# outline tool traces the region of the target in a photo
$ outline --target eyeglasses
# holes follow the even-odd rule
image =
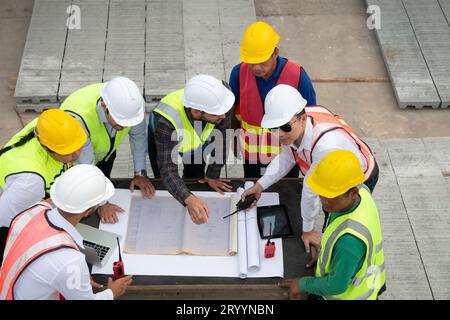
[[[290,120],[289,122],[279,127],[277,127],[269,129],[271,131],[281,130],[284,132],[288,133],[292,131],[292,123]],[[295,115],[294,122],[298,119],[298,117],[304,114],[305,112],[303,109],[302,111]]]
[[[288,133],[292,131],[292,127],[291,122],[289,122],[279,127],[268,129],[271,131],[282,130],[284,132]]]

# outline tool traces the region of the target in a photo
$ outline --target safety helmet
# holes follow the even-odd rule
[[[36,130],[37,137],[40,143],[55,153],[62,155],[68,155],[80,149],[85,143],[87,139],[87,135],[79,122],[73,117],[64,111],[59,109],[50,109],[43,112],[39,117],[37,121]]]
[[[133,81],[125,77],[116,77],[102,85],[100,93],[104,103],[105,103],[112,118],[119,126],[128,127],[135,126],[143,121],[145,114],[145,102],[142,95],[137,86]]]
[[[234,104],[235,99],[234,95],[222,82],[211,76],[207,75],[198,75],[191,78],[187,83],[184,89],[182,100],[185,107],[194,109],[205,112],[212,115],[224,115],[231,109]]]
[[[250,64],[256,64],[265,62],[270,58],[277,46],[280,37],[271,26],[264,22],[259,21],[252,24],[245,30],[240,46],[240,56],[242,62]]]
[[[337,150],[331,152],[322,159],[316,166],[311,173],[306,182],[312,191],[319,195],[328,198],[334,198],[343,194],[352,188],[357,186],[366,180],[359,161],[357,157],[353,152],[346,150]]]
[[[115,192],[114,186],[108,178],[106,178],[102,171],[94,165],[84,164],[79,164],[69,169],[56,179],[50,190],[50,196],[55,206],[68,213],[75,214],[83,213],[90,208],[100,204],[104,201],[108,200]]]
[[[303,111],[307,102],[301,95],[295,87],[283,84],[279,84],[270,90],[265,99],[264,107],[265,111],[261,123],[261,127],[270,129],[279,127],[289,122],[293,116]]]

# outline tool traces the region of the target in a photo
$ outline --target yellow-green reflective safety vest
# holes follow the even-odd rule
[[[0,156],[0,186],[4,191],[6,183],[6,178],[11,175],[23,173],[33,173],[38,175],[43,179],[45,186],[45,197],[48,198],[51,185],[53,184],[55,179],[63,173],[67,169],[67,165],[54,159],[40,144],[36,137],[34,137],[23,145],[18,147],[15,147]],[[34,129],[37,123],[37,117],[27,125],[18,133],[12,137],[5,147],[15,143]]]
[[[99,120],[97,112],[97,105],[100,98],[100,90],[103,84],[104,83],[95,83],[82,88],[69,95],[62,104],[61,108],[79,116],[82,120],[88,131],[88,135],[91,141],[94,150],[95,164],[101,161],[108,160],[111,155],[118,147],[131,128],[127,128],[121,131],[117,131],[114,138],[110,138],[107,131],[104,123]]]
[[[362,240],[366,246],[366,254],[364,262],[361,268],[356,275],[345,292],[335,296],[328,296],[323,298],[327,299],[350,300],[375,300],[381,287],[385,284],[385,271],[381,229],[377,207],[369,191],[362,187],[359,191],[361,201],[358,207],[352,212],[336,218],[331,224],[327,226],[323,235],[321,245],[322,245],[316,269],[316,277],[322,277],[327,275],[331,270],[331,262],[335,243],[343,234],[351,234]]]
[[[213,123],[207,123],[203,129],[200,138],[190,122],[183,105],[182,98],[185,89],[181,89],[169,94],[163,98],[153,112],[159,114],[168,120],[169,120],[176,130],[178,138],[178,141],[181,141],[178,146],[178,151],[182,157],[184,156],[196,153],[203,150],[203,146],[207,145],[208,138],[215,126]]]

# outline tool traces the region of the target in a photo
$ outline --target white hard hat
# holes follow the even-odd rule
[[[97,205],[110,198],[115,193],[115,188],[109,179],[105,177],[102,171],[94,165],[80,164],[69,169],[56,179],[50,190],[50,196],[55,206],[68,213],[75,214],[83,213],[88,209]]]
[[[144,117],[145,102],[142,95],[137,86],[133,81],[125,77],[116,77],[102,85],[100,93],[102,98],[105,103],[112,118],[119,126],[128,127],[135,126],[143,121]]]
[[[234,104],[235,98],[231,90],[225,87],[222,82],[211,76],[207,75],[198,75],[191,78],[187,83],[184,90],[184,94],[182,100],[185,107],[194,109],[214,115],[224,115],[231,109]]]
[[[265,99],[264,107],[265,111],[261,124],[261,127],[269,129],[272,128],[277,128],[289,122],[293,116],[299,113],[303,110],[307,102],[295,88],[291,86],[283,84],[279,84],[270,90]]]

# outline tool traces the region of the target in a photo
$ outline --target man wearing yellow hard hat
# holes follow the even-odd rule
[[[375,300],[385,288],[385,271],[381,229],[378,210],[369,190],[363,184],[365,177],[358,159],[353,152],[346,150],[336,150],[325,156],[318,164],[306,180],[309,187],[319,195],[323,208],[330,213],[326,223],[316,267],[315,277],[309,277],[286,279],[280,285],[290,290],[290,298],[305,297],[309,294],[332,300]]]
[[[3,191],[0,197],[0,225],[2,229],[0,233],[0,260],[2,259],[4,243],[11,220],[18,214],[40,200],[49,197],[50,188],[55,179],[59,176],[79,158],[83,146],[87,140],[87,136],[78,121],[62,110],[46,110],[38,118],[33,120],[11,139],[0,151],[0,191]]]
[[[278,84],[288,84],[297,89],[306,100],[308,105],[316,105],[316,95],[311,81],[304,68],[283,57],[279,56],[278,44],[280,37],[271,26],[264,22],[259,21],[250,25],[244,33],[240,46],[240,56],[242,62],[234,67],[230,76],[230,85],[236,98],[235,105],[235,115],[240,124],[234,123],[235,128],[240,127],[240,143],[242,152],[244,156],[244,174],[246,178],[261,178],[261,169],[266,166],[281,150],[278,140],[267,130],[261,128],[261,122],[264,112],[263,103],[268,92]],[[299,168],[294,168],[286,176],[293,177],[299,177]]]

